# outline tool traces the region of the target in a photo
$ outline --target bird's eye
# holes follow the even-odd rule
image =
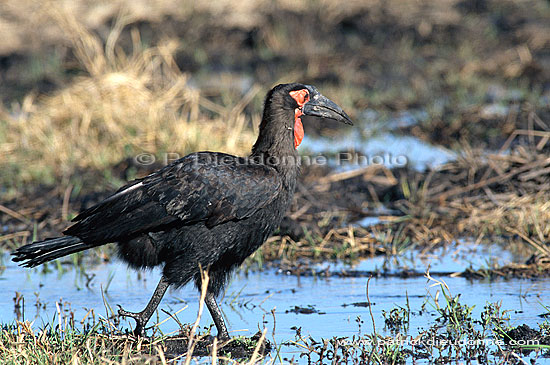
[[[301,107],[305,104],[305,103],[309,101],[309,94],[308,90],[304,89],[300,89],[302,90],[296,90],[289,93],[292,98],[296,101],[300,108]]]

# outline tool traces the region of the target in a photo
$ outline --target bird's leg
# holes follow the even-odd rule
[[[205,302],[217,328],[218,334],[217,336],[219,340],[225,341],[230,339],[227,328],[224,321],[221,311],[216,301],[214,294],[208,291],[205,298]]]
[[[170,284],[168,282],[164,276],[162,276],[149,302],[143,311],[137,313],[129,312],[125,310],[119,305],[118,315],[125,317],[133,317],[136,321],[136,326],[133,332],[136,337],[144,336],[144,330],[145,326],[158,306],[166,291]]]

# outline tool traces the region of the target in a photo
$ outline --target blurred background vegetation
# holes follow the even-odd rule
[[[244,154],[249,150],[258,124],[265,90],[280,82],[301,81],[317,85],[325,94],[336,100],[358,120],[367,107],[381,112],[422,108],[429,113],[428,121],[408,132],[452,148],[461,143],[480,143],[494,148],[535,110],[540,119],[548,121],[548,96],[550,85],[550,4],[544,0],[344,1],[213,1],[203,4],[188,0],[122,1],[59,0],[55,1],[5,0],[0,5],[0,182],[3,195],[28,184],[53,184],[85,169],[105,170],[143,151],[185,153],[205,149]],[[520,115],[512,120],[483,106],[494,101],[504,105],[517,104]]]

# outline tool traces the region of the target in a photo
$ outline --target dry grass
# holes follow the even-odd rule
[[[195,47],[212,41],[217,51],[238,59],[238,53],[248,54],[242,60],[256,68],[276,56],[296,63],[290,71],[281,66],[280,74],[267,76],[266,89],[279,77],[295,80],[336,77],[345,88],[327,84],[327,94],[338,94],[346,107],[352,104],[360,110],[364,105],[406,107],[410,104],[424,103],[441,89],[486,89],[479,77],[486,74],[502,76],[499,70],[506,69],[506,78],[518,78],[531,69],[544,69],[536,53],[550,44],[547,17],[542,0],[535,2],[520,18],[530,17],[526,26],[518,29],[518,46],[467,33],[479,29],[491,30],[492,19],[485,16],[469,19],[461,9],[468,5],[459,0],[447,0],[438,2],[401,0],[383,1],[378,0],[342,2],[324,0],[319,2],[297,1],[241,1],[218,0],[202,4],[186,0],[128,1],[38,0],[5,0],[0,5],[0,33],[3,37],[0,55],[23,54],[46,54],[53,49],[60,51],[55,62],[72,62],[73,54],[79,64],[67,68],[85,71],[76,78],[67,74],[53,95],[30,93],[18,105],[0,106],[0,181],[14,183],[44,182],[53,183],[81,168],[102,170],[126,157],[145,151],[154,153],[173,152],[184,154],[193,150],[211,149],[234,153],[246,153],[255,136],[242,111],[254,99],[252,121],[257,122],[261,96],[255,97],[260,89],[252,88],[250,94],[219,98],[215,103],[196,88],[189,86],[189,75],[179,71],[173,56],[182,44],[193,44],[192,49],[178,54],[201,59],[216,56],[216,52]],[[414,38],[433,40],[457,27],[471,40],[459,45],[460,49],[442,50],[433,65],[417,70],[410,61],[417,57],[432,59],[433,46],[413,48]],[[158,26],[168,19],[173,20],[167,28],[190,28],[183,39],[164,39],[161,30],[152,39],[142,40],[138,31],[140,22]],[[483,1],[479,4],[493,10],[508,9],[505,14],[515,14],[514,8],[527,8],[528,0],[505,1]],[[385,34],[388,22],[399,25],[386,49],[384,40],[361,41],[362,34]],[[229,37],[243,37],[250,33],[255,48],[251,51]],[[277,24],[282,18],[298,20],[306,14],[313,14],[314,25],[299,21]],[[353,57],[340,52],[339,46],[355,48],[360,45]],[[427,83],[447,73],[447,80],[440,86]],[[477,52],[488,44],[499,46],[496,51]],[[124,38],[125,52],[116,43],[121,33]],[[394,79],[409,80],[393,88]],[[67,64],[63,64],[57,72],[66,73]],[[18,69],[26,77],[32,70]],[[143,47],[145,42],[153,42],[153,47]],[[444,119],[443,124],[461,124]],[[179,34],[172,29],[165,34]],[[205,36],[212,29],[215,36]]]
[[[132,32],[133,50],[131,54],[124,53],[116,44],[118,35],[129,20],[128,16],[120,16],[112,30],[104,48],[98,38],[87,30],[69,13],[54,7],[46,11],[65,34],[72,35],[70,39],[72,48],[86,74],[73,79],[70,85],[51,95],[27,95],[18,110],[0,110],[0,150],[3,165],[19,168],[18,177],[22,183],[44,179],[44,168],[52,176],[68,176],[80,168],[105,169],[127,157],[145,151],[159,154],[165,152],[185,154],[192,151],[209,149],[241,154],[249,149],[254,137],[253,132],[241,111],[259,91],[255,87],[236,105],[225,107],[203,98],[198,90],[188,85],[189,76],[180,72],[172,57],[179,44],[174,40],[168,40],[154,47],[142,49],[139,32]],[[10,176],[3,176],[4,182]]]
[[[550,241],[550,227],[547,223],[550,219],[550,180],[548,172],[550,168],[550,159],[544,149],[545,142],[550,134],[532,131],[531,135],[537,142],[532,146],[518,146],[507,152],[492,154],[467,149],[463,157],[429,174],[402,208],[412,216],[420,218],[426,228],[423,232],[431,232],[430,226],[435,225],[445,228],[448,233],[447,237],[453,240],[461,236],[474,237],[478,243],[485,239],[490,240],[496,237],[506,237],[509,242],[519,241],[527,244],[539,254],[549,255],[550,251],[545,244]],[[507,150],[508,142],[503,147],[503,151]],[[522,133],[514,132],[512,138]]]

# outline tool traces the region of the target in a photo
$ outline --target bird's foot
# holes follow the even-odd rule
[[[148,318],[144,318],[144,316],[143,312],[136,313],[132,312],[129,312],[125,310],[119,305],[118,306],[119,310],[118,311],[118,315],[121,317],[129,317],[133,318],[136,322],[136,326],[133,332],[133,334],[137,337],[144,337],[145,333],[144,329],[145,325],[148,320]]]

